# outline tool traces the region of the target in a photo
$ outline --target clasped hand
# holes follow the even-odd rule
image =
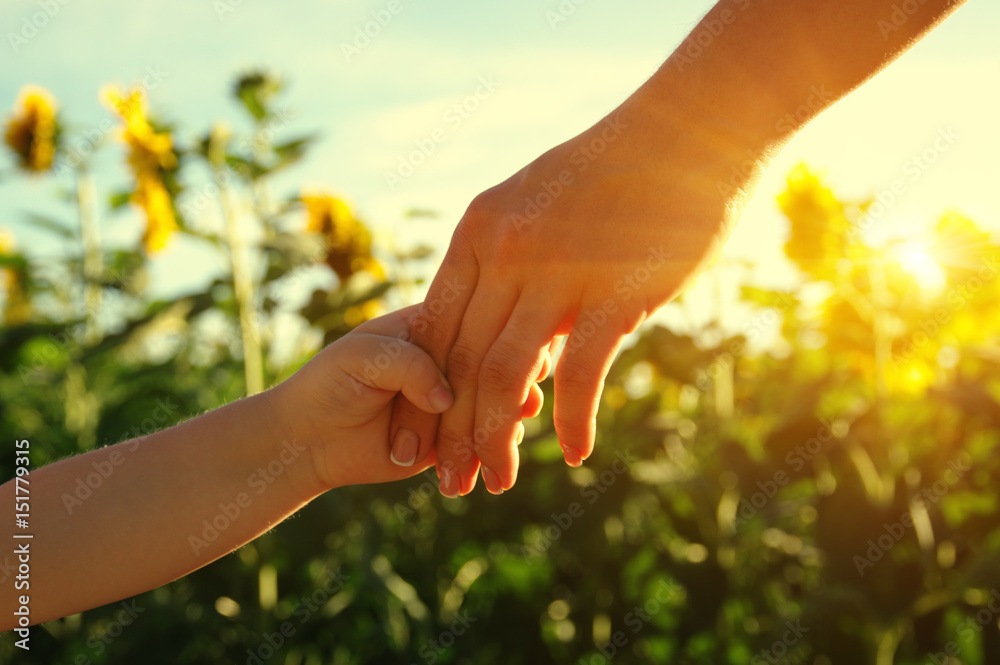
[[[402,396],[397,399],[390,435],[394,450],[416,451],[414,459],[423,460],[434,450],[442,494],[452,498],[472,491],[479,472],[489,492],[499,494],[516,481],[522,407],[548,370],[548,359],[557,337],[568,336],[554,371],[554,426],[567,463],[576,467],[593,452],[595,420],[605,376],[621,343],[647,316],[676,296],[721,247],[743,204],[739,195],[719,195],[726,161],[683,133],[658,125],[633,102],[575,138],[547,152],[512,177],[475,198],[459,224],[443,262],[413,323],[411,341],[425,349],[447,376],[457,401],[440,416],[418,409]]]

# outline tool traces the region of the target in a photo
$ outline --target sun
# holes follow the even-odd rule
[[[944,288],[946,281],[945,271],[936,259],[929,253],[929,243],[922,242],[917,240],[907,240],[892,246],[889,252],[890,257],[907,273],[911,276],[921,289],[933,292],[938,292]]]

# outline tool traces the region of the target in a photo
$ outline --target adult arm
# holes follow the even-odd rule
[[[427,350],[445,371],[456,393],[456,404],[438,420],[399,400],[393,419],[394,445],[418,445],[422,456],[435,444],[442,493],[449,497],[471,491],[480,467],[488,490],[497,494],[515,483],[518,461],[514,439],[520,406],[540,369],[545,351],[555,335],[570,335],[555,372],[554,424],[568,464],[577,465],[593,451],[596,415],[604,379],[623,337],[676,295],[706,266],[728,237],[765,167],[788,139],[809,120],[889,64],[962,3],[955,0],[722,0],[710,11],[655,74],[610,115],[576,137],[548,151],[506,181],[476,197],[464,215],[413,328],[413,340]],[[454,464],[452,472],[439,466],[446,460]]]

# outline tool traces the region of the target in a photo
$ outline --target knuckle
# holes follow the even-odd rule
[[[455,242],[462,246],[477,247],[477,256],[484,265],[503,266],[518,258],[524,250],[524,240],[520,231],[514,224],[510,211],[504,204],[502,193],[494,188],[477,195],[470,204],[456,232]]]
[[[460,462],[467,462],[474,458],[474,446],[469,438],[456,430],[448,427],[443,427],[439,429],[437,437],[437,448],[439,456],[443,459],[454,460]]]
[[[526,379],[519,370],[516,355],[508,350],[494,348],[487,354],[482,363],[479,374],[480,382],[483,387],[492,394],[504,395],[524,391],[519,390]]]
[[[425,429],[429,429],[432,431],[440,415],[428,413],[422,410],[400,394],[396,399],[393,420],[396,425],[405,424],[409,427],[419,432]]]
[[[591,422],[587,419],[583,417],[569,416],[564,414],[553,416],[553,425],[560,438],[575,442],[570,445],[579,446],[579,442],[589,441],[591,431],[593,428]]]
[[[470,348],[464,344],[456,343],[448,357],[447,373],[449,381],[455,386],[471,386],[475,385],[479,370],[479,356]]]
[[[476,256],[475,250],[481,235],[479,228],[482,224],[482,220],[486,219],[486,214],[474,211],[471,205],[455,228],[445,258],[445,262],[454,261],[462,262]]]
[[[524,249],[523,239],[513,226],[511,225],[504,227],[503,232],[498,235],[496,250],[496,262],[501,265],[506,265],[511,261],[517,259]]]
[[[500,441],[499,437],[491,436],[474,442],[474,451],[477,456],[488,464],[495,464],[496,460],[505,458],[505,451],[506,445]]]
[[[478,420],[472,439],[475,452],[480,458],[494,464],[499,461],[505,460],[509,457],[511,450],[517,449],[513,439],[513,431],[519,419],[514,420],[502,416],[502,412],[498,412],[493,409],[487,409],[486,415]]]
[[[594,387],[592,372],[588,365],[570,355],[562,358],[557,369],[556,378],[557,390],[565,394],[576,396],[590,392]]]
[[[435,314],[425,306],[420,308],[411,326],[411,340],[419,346],[427,350],[439,348],[447,344],[449,337],[449,331],[444,317],[439,314]]]
[[[433,370],[433,363],[429,357],[422,353],[405,353],[401,359],[405,365],[403,368],[403,374],[407,381],[414,381],[420,383],[425,383],[424,379],[429,378],[430,374]]]
[[[463,216],[462,222],[459,225],[459,229],[463,226],[471,226],[483,220],[487,220],[494,216],[497,209],[497,187],[495,186],[478,194],[472,199]]]

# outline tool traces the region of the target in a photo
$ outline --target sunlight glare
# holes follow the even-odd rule
[[[929,252],[926,244],[912,240],[894,246],[891,252],[892,257],[897,261],[901,268],[911,276],[922,289],[929,291],[939,291],[944,287],[946,279],[945,271]]]

